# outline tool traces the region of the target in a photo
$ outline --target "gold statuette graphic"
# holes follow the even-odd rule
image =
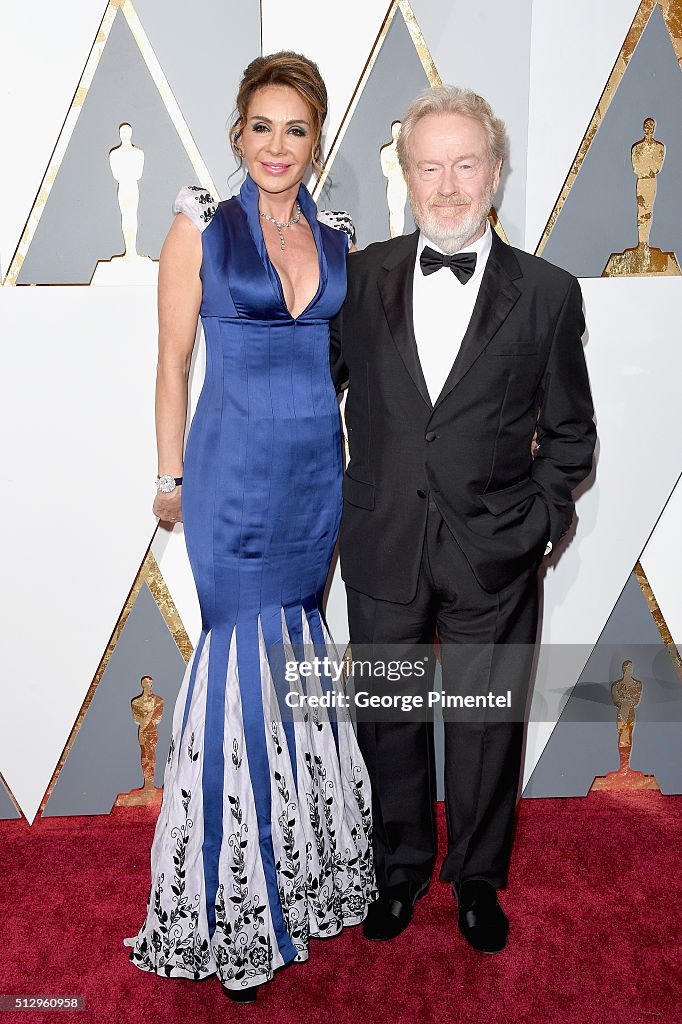
[[[389,229],[391,238],[400,236],[404,233],[405,217],[405,206],[408,198],[407,185],[397,157],[397,143],[402,123],[398,120],[391,124],[392,141],[380,148],[380,156],[382,172],[387,179],[386,196],[389,214]]]
[[[603,790],[613,791],[624,790],[660,790],[655,777],[630,768],[630,763],[636,714],[636,707],[639,703],[642,693],[642,682],[634,678],[632,672],[632,661],[628,660],[622,663],[623,676],[611,685],[611,698],[617,710],[618,747],[620,762],[620,770],[595,778],[590,791]]]
[[[680,275],[680,269],[675,254],[650,247],[649,240],[653,215],[653,209],[657,188],[657,176],[661,171],[665,156],[665,145],[654,138],[655,120],[650,116],[643,121],[644,137],[632,145],[631,152],[632,167],[636,177],[638,243],[636,247],[628,249],[621,253],[612,253],[601,276],[665,275],[669,276]]]
[[[144,151],[132,143],[132,126],[123,122],[119,128],[120,144],[110,151],[109,161],[113,177],[117,183],[117,194],[124,244],[124,254],[113,256],[109,261],[98,261],[91,283],[95,285],[122,285],[153,284],[157,281],[158,265],[149,257],[138,254],[137,247],[139,184],[144,168]]]
[[[155,786],[154,780],[158,734],[157,726],[163,716],[164,699],[152,692],[153,680],[149,675],[141,678],[142,693],[130,700],[133,719],[137,723],[143,781],[143,787],[117,795],[115,806],[161,805],[163,788]]]

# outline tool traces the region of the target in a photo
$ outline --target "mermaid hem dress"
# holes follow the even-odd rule
[[[297,198],[318,247],[318,292],[297,319],[290,316],[276,270],[268,257],[259,220],[257,187],[248,175],[238,196],[216,205],[204,189],[186,187],[178,196],[174,209],[188,214],[202,230],[202,320],[206,345],[206,376],[186,443],[182,503],[185,537],[202,613],[202,632],[187,668],[175,706],[162,803],[151,848],[151,883],[145,920],[132,944],[131,961],[142,970],[198,980],[216,972],[223,986],[235,989],[263,984],[284,963],[307,960],[310,937],[327,937],[362,921],[376,892],[372,856],[370,784],[347,709],[317,707],[304,713],[286,713],[286,692],[323,694],[330,681],[288,673],[302,655],[339,660],[320,608],[340,520],[342,461],[339,411],[329,371],[329,321],[344,300],[347,235],[333,226],[335,214],[320,222],[314,202],[302,184]]]

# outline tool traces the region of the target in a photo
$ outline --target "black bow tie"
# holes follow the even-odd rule
[[[450,255],[440,253],[427,246],[422,249],[420,257],[421,268],[424,275],[429,275],[444,267],[448,267],[457,277],[462,284],[466,283],[473,274],[476,266],[477,256],[476,252],[457,253]]]

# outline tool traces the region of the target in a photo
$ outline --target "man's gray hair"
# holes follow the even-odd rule
[[[480,123],[487,136],[489,158],[492,166],[504,159],[506,148],[506,136],[504,122],[495,116],[488,102],[479,95],[471,90],[454,86],[444,85],[423,90],[410,104],[403,117],[401,129],[397,144],[397,154],[402,171],[407,174],[409,163],[409,139],[414,126],[425,116],[435,114],[458,114],[473,118]]]

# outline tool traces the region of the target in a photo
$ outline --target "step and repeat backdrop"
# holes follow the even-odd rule
[[[150,0],[72,1],[68,10],[42,1],[4,11],[0,71],[4,125],[0,185],[0,307],[3,374],[2,632],[3,666],[0,700],[0,818],[108,814],[114,806],[159,802],[175,697],[201,625],[181,527],[159,528],[152,512],[156,466],[153,409],[157,335],[156,288],[159,254],[179,187],[193,183],[226,200],[242,184],[226,139],[237,85],[244,67],[258,54],[293,48],[318,62],[330,95],[323,171],[308,182],[320,209],[348,210],[356,225],[358,247],[415,229],[394,150],[403,111],[418,90],[443,82],[471,87],[486,97],[508,126],[509,152],[492,216],[496,230],[512,244],[564,267],[581,279],[587,323],[585,346],[600,434],[595,469],[577,498],[577,525],[546,564],[541,638],[527,738],[523,790],[525,797],[586,795],[594,789],[645,788],[682,793],[682,663],[674,640],[682,640],[682,448],[680,312],[682,308],[682,0],[621,0],[432,2],[428,0],[351,0],[339,5],[300,0],[198,0],[192,5]],[[336,564],[329,581],[326,619],[341,649],[348,640],[343,584]],[[205,357],[199,329],[191,373],[191,411],[201,390]]]

